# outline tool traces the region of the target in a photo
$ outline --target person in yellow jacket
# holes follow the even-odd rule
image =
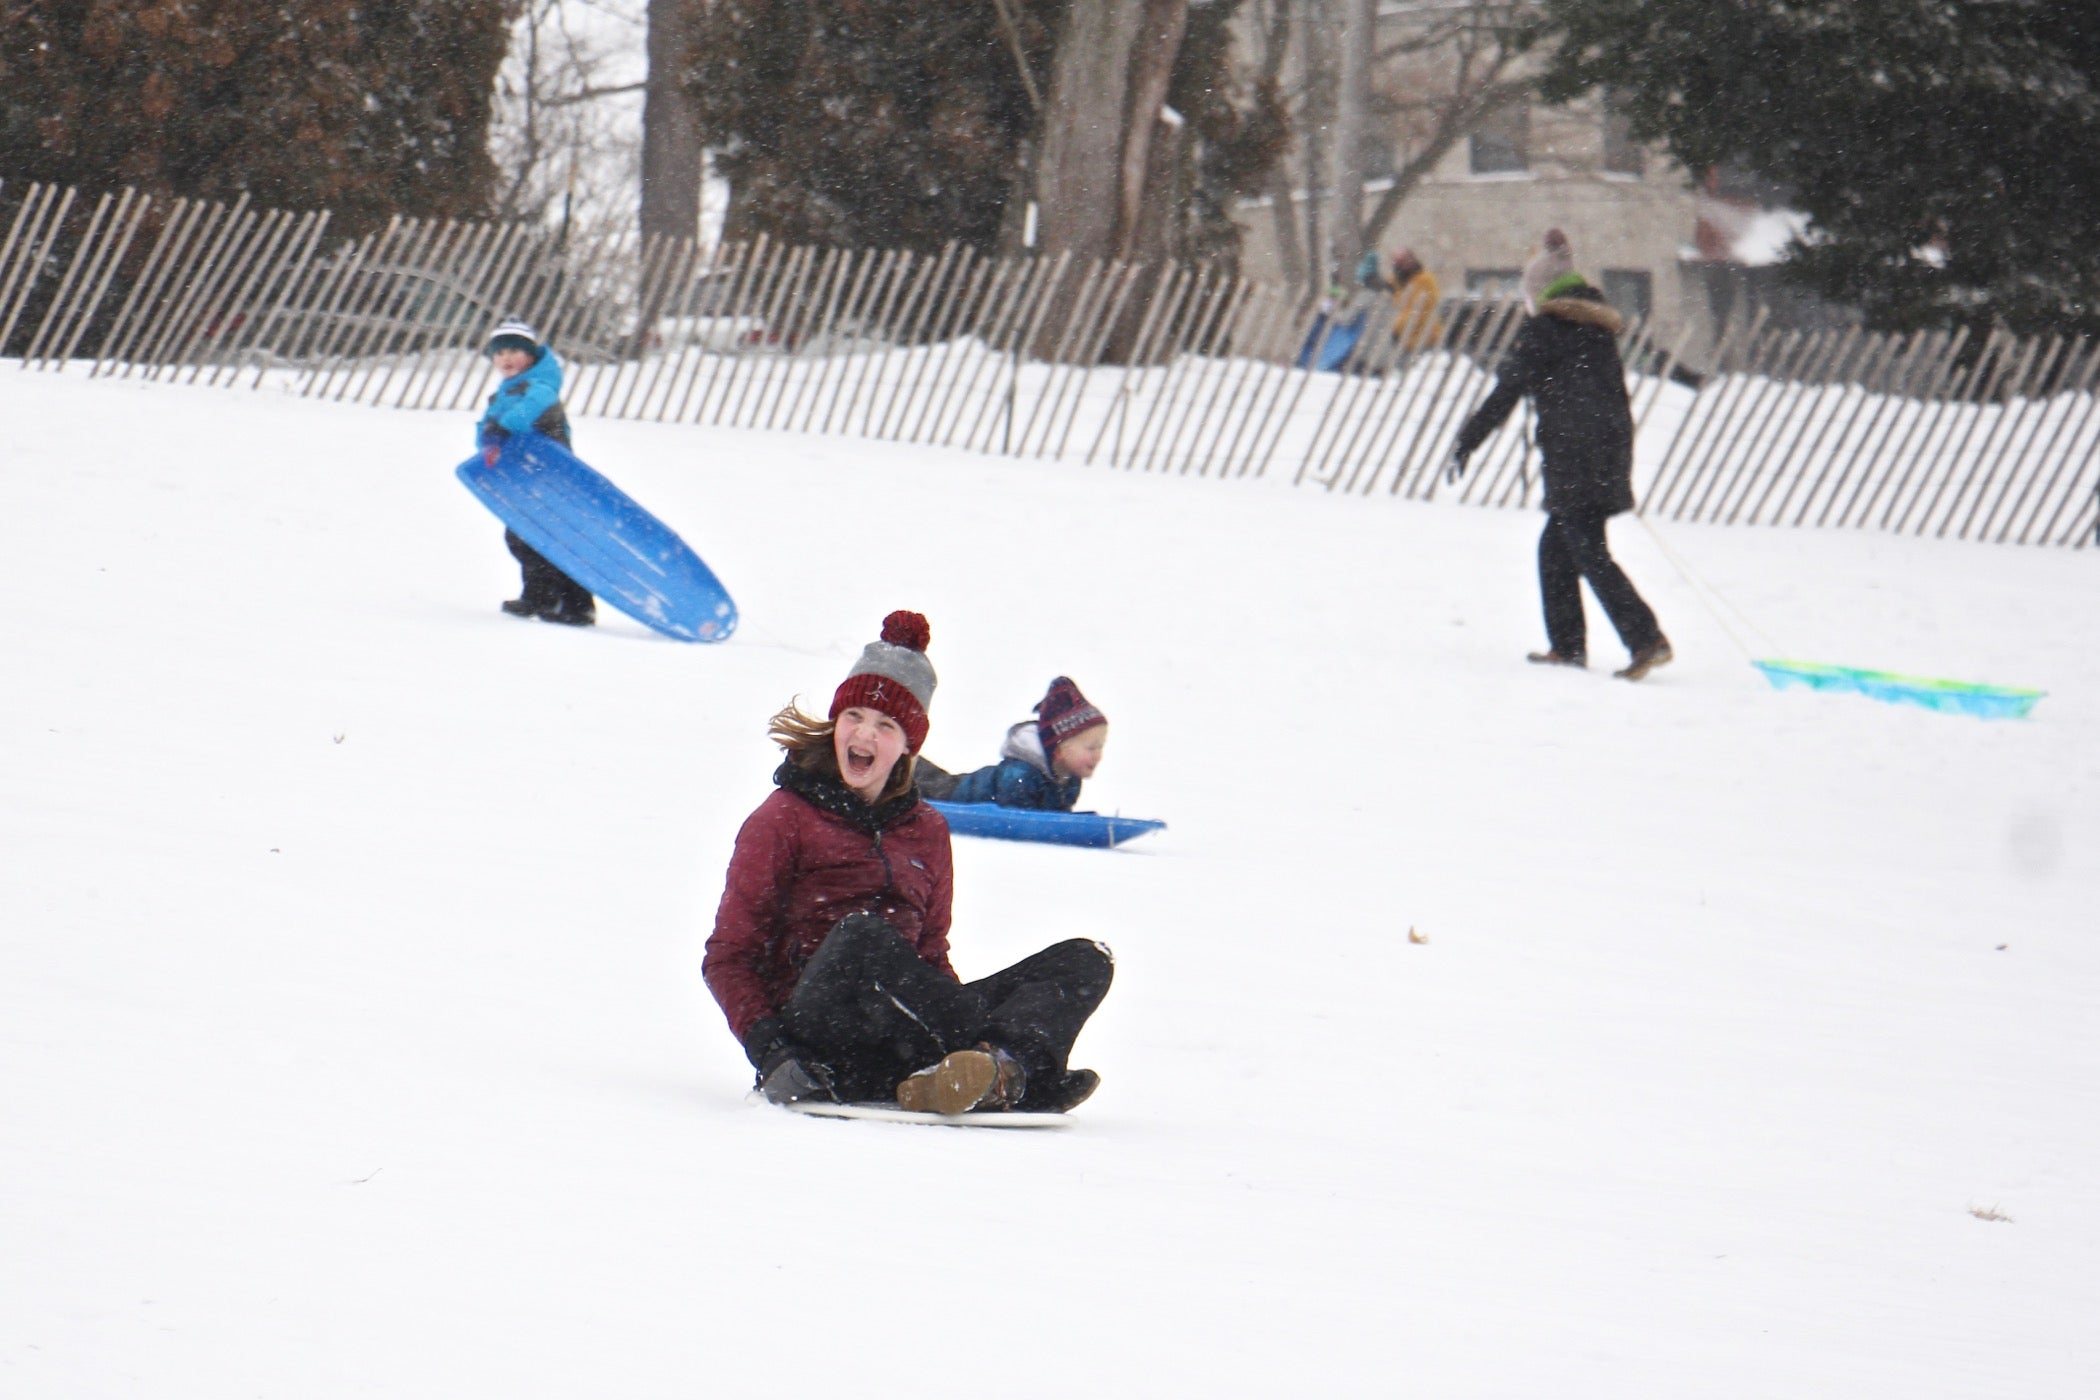
[[[1395,312],[1392,333],[1403,358],[1440,345],[1446,328],[1437,313],[1441,297],[1440,285],[1434,275],[1424,268],[1411,249],[1404,248],[1393,254],[1391,285]]]

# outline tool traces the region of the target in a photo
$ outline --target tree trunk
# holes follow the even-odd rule
[[[1037,196],[1043,251],[1047,256],[1069,251],[1077,260],[1115,255],[1124,133],[1128,110],[1130,63],[1148,7],[1145,0],[1084,0],[1069,7],[1053,59],[1037,176]]]
[[[1332,254],[1329,218],[1332,199],[1333,127],[1336,119],[1337,65],[1329,7],[1338,0],[1299,0],[1302,74],[1305,94],[1304,123],[1301,133],[1304,241],[1307,257],[1307,290],[1317,296],[1329,287]]]
[[[1331,262],[1349,276],[1366,245],[1362,236],[1364,187],[1363,152],[1370,64],[1374,39],[1374,19],[1377,0],[1339,0],[1345,10],[1339,25],[1336,118],[1333,127],[1334,202],[1331,217]]]
[[[1163,101],[1186,26],[1189,0],[1081,0],[1068,9],[1054,55],[1044,107],[1036,184],[1042,255],[1071,254],[1074,267],[1086,267],[1095,259],[1163,259],[1177,222],[1174,210],[1149,209],[1148,191],[1164,184],[1153,164]],[[1075,277],[1045,318],[1043,336],[1052,341],[1070,313]],[[1178,144],[1158,141],[1160,160],[1178,159]]]
[[[1179,121],[1169,122],[1161,114],[1175,63],[1186,28],[1189,0],[1148,0],[1129,70],[1129,99],[1125,113],[1118,218],[1118,256],[1127,260],[1134,256],[1156,261],[1166,256],[1163,240],[1145,240],[1159,246],[1140,247],[1140,222],[1156,224],[1162,231],[1171,227],[1173,219],[1160,217],[1172,211],[1153,210],[1154,219],[1142,220],[1148,188],[1172,187],[1171,172],[1152,171],[1156,135],[1167,138],[1160,144],[1166,162],[1178,158]]]
[[[697,238],[705,157],[697,106],[682,81],[689,58],[692,10],[705,0],[649,0],[647,15],[647,76],[643,120],[640,232],[646,237]]]

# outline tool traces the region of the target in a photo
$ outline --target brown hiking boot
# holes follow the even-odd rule
[[[1673,660],[1673,651],[1667,639],[1659,637],[1656,641],[1635,651],[1626,667],[1614,673],[1616,679],[1639,680],[1656,668]]]
[[[1565,655],[1550,649],[1543,652],[1532,652],[1527,654],[1527,661],[1534,664],[1586,668],[1586,656],[1579,654]]]
[[[1019,1063],[1004,1051],[984,1046],[949,1053],[939,1063],[910,1075],[896,1086],[897,1104],[904,1109],[952,1116],[972,1111],[1003,1110],[1018,1102],[1025,1090],[1026,1075]]]

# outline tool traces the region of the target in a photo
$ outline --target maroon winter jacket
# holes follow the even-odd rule
[[[871,808],[837,779],[783,763],[774,780],[782,785],[749,816],[738,834],[713,932],[707,942],[702,967],[704,978],[740,1041],[753,1023],[781,1012],[804,966],[835,923],[856,911],[879,915],[910,942],[925,961],[953,978],[948,952],[953,879],[947,821],[912,792]]]

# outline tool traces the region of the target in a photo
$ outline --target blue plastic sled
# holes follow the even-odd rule
[[[1985,718],[2018,718],[2026,716],[2045,691],[1925,678],[1820,663],[1760,660],[1753,662],[1774,688],[1804,687],[1825,691],[1853,691],[1887,703],[1907,703],[1939,711]]]
[[[647,627],[687,642],[721,642],[733,634],[739,618],[733,601],[711,570],[675,533],[561,445],[534,431],[509,437],[492,467],[479,454],[458,466],[455,473],[477,499],[527,543],[582,586]]]
[[[946,819],[953,834],[980,837],[1106,848],[1166,826],[1162,821],[1111,816],[1090,812],[1065,812],[1003,807],[996,804],[929,802]]]
[[[1317,315],[1296,362],[1298,367],[1331,372],[1340,370],[1355,348],[1367,324],[1368,311],[1361,311],[1349,319],[1335,324],[1329,333],[1330,316],[1324,312]]]

